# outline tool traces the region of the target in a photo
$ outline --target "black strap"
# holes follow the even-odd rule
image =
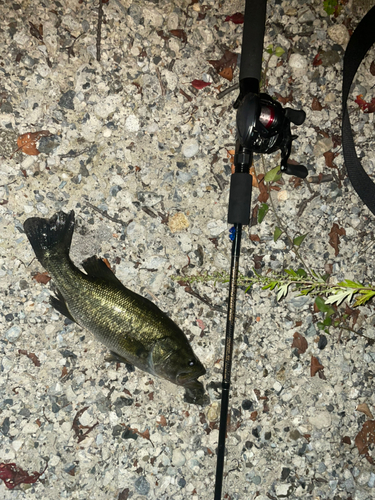
[[[347,101],[351,85],[358,68],[367,52],[375,42],[375,6],[366,15],[359,24],[351,37],[346,50],[344,58],[343,79],[343,105],[342,132],[343,150],[345,165],[351,182],[356,192],[375,216],[375,185],[363,168],[360,161],[357,156],[347,107]]]

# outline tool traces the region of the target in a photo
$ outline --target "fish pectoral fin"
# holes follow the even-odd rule
[[[50,304],[59,312],[73,322],[76,322],[74,318],[72,316],[70,312],[62,295],[57,288],[54,288],[53,291],[55,295],[50,297]]]
[[[112,362],[123,363],[134,366],[124,357],[119,355],[113,351],[109,351],[111,352],[106,356],[105,357],[105,361],[110,362]]]
[[[88,275],[88,276],[105,280],[115,284],[123,286],[119,280],[116,277],[113,272],[105,263],[102,259],[95,256],[86,259],[82,262],[82,266]]]

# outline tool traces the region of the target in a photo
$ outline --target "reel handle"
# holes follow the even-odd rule
[[[285,115],[289,120],[289,121],[298,126],[303,124],[305,120],[306,116],[306,115],[305,111],[301,110],[297,110],[290,108],[285,108]]]
[[[300,178],[303,179],[308,175],[308,171],[306,167],[302,165],[296,165],[289,163],[287,161],[283,162],[282,162],[280,170],[285,174],[295,176]]]

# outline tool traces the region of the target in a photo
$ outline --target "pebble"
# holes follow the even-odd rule
[[[345,46],[346,46],[349,40],[350,36],[347,28],[342,24],[333,24],[335,25],[329,27],[327,31],[328,35],[331,39],[331,40],[340,45]]]
[[[316,414],[308,418],[309,421],[312,426],[318,429],[322,429],[328,427],[330,427],[332,419],[331,414],[327,411],[319,411],[321,412],[316,412]]]
[[[299,70],[303,70],[307,68],[308,64],[307,58],[297,53],[291,54],[291,55],[289,59],[289,65],[292,69]]]
[[[279,484],[275,486],[275,492],[277,497],[280,498],[284,498],[289,496],[289,491],[292,487],[292,485],[287,483],[283,484]]]
[[[199,149],[199,144],[197,140],[192,138],[184,142],[181,149],[182,153],[185,158],[190,158],[194,156],[198,153]]]
[[[24,433],[28,434],[32,434],[36,433],[39,429],[39,427],[36,423],[28,422],[22,429]]]
[[[369,480],[367,484],[369,488],[374,488],[375,486],[375,473],[371,472],[370,471],[370,476]]]
[[[126,118],[125,125],[125,129],[129,132],[138,132],[140,128],[140,124],[139,120],[137,116],[133,114],[131,114]]]
[[[171,232],[174,233],[181,231],[188,228],[190,224],[189,221],[184,213],[180,212],[179,212],[170,217],[168,222],[168,226]]]
[[[69,90],[63,94],[58,102],[58,103],[62,108],[70,110],[74,110],[74,98],[76,94],[73,90]]]
[[[22,332],[22,329],[18,326],[13,326],[6,331],[5,335],[6,339],[10,342],[15,342],[20,336]]]
[[[333,143],[331,138],[323,138],[319,140],[315,143],[314,150],[314,156],[318,157],[322,156],[325,152],[330,151],[333,147]]]
[[[144,476],[140,476],[135,482],[134,485],[137,492],[142,495],[148,495],[150,489],[150,485],[149,483]]]
[[[186,460],[185,455],[183,454],[179,448],[178,448],[174,450],[173,449],[172,460],[172,464],[176,467],[181,467],[185,464]]]

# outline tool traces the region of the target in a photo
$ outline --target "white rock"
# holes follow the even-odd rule
[[[176,88],[178,84],[178,76],[173,72],[166,70],[164,72],[163,70],[163,75],[165,78],[167,85],[168,89],[172,90],[173,92]]]
[[[331,103],[335,102],[337,97],[335,93],[331,92],[330,92],[325,96],[324,101],[327,103]]]
[[[21,166],[23,170],[25,170],[29,169],[33,164],[35,161],[36,156],[28,156],[22,161]]]
[[[182,153],[184,157],[189,158],[193,157],[199,150],[199,145],[197,140],[195,139],[188,139],[182,146]]]
[[[32,434],[36,433],[39,429],[39,427],[36,423],[28,422],[23,428],[23,432],[27,434]]]
[[[280,382],[276,381],[273,386],[273,389],[277,392],[279,392],[282,388],[282,384],[281,386]]]
[[[179,22],[178,14],[174,12],[173,12],[168,16],[167,21],[167,26],[168,30],[173,30],[178,28]]]
[[[342,24],[336,24],[334,25],[329,27],[327,31],[328,35],[331,39],[331,40],[340,45],[345,46],[346,46],[349,40],[349,34],[347,28]]]
[[[60,461],[60,457],[56,455],[54,455],[50,458],[49,462],[49,466],[56,466]]]
[[[125,124],[125,128],[130,132],[135,132],[139,131],[140,126],[138,117],[133,114],[130,114],[126,119]]]
[[[174,450],[172,456],[172,464],[176,467],[180,467],[184,465],[186,461],[186,459],[184,455],[179,448],[178,448]]]
[[[311,425],[318,429],[322,429],[330,426],[331,424],[331,414],[327,411],[321,411],[310,417],[309,416],[309,421]]]
[[[13,365],[13,364],[12,360],[6,357],[7,356],[2,356],[4,357],[1,360],[1,365],[4,373],[8,373],[11,369]]]
[[[152,26],[157,27],[161,27],[163,23],[163,18],[161,14],[155,9],[148,9],[146,6],[143,10],[144,19],[145,25],[149,24]]]
[[[18,339],[21,334],[22,331],[20,327],[18,326],[14,326],[7,330],[7,331],[5,335],[6,339],[10,342],[14,342]]]
[[[228,224],[226,222],[213,220],[207,223],[207,228],[212,236],[218,236],[228,228]]]
[[[326,152],[332,149],[333,145],[332,139],[330,138],[323,138],[316,142],[316,143],[314,147],[314,155],[315,157],[319,157],[323,155]]]
[[[85,411],[79,418],[81,425],[88,426],[92,425],[93,419],[92,415],[87,411]]]
[[[285,190],[281,190],[283,191],[279,191],[277,195],[277,199],[280,201],[285,201],[287,200],[289,196],[287,191]]]
[[[15,457],[16,456],[14,450],[10,447],[2,445],[2,450],[1,457],[2,461],[6,461],[6,462],[10,461],[14,461]]]
[[[111,113],[113,113],[120,104],[121,100],[121,97],[117,95],[109,95],[104,99],[100,100],[94,107],[94,112],[98,118],[106,119]]]
[[[289,489],[292,486],[289,484],[280,484],[275,486],[275,492],[278,498],[279,497],[287,497]]]
[[[297,69],[298,70],[307,68],[308,64],[306,57],[296,53],[295,53],[290,56],[289,62],[289,66],[293,69]]]
[[[21,448],[23,445],[24,441],[20,440],[16,440],[12,441],[12,446],[16,453],[17,452],[21,449]]]

